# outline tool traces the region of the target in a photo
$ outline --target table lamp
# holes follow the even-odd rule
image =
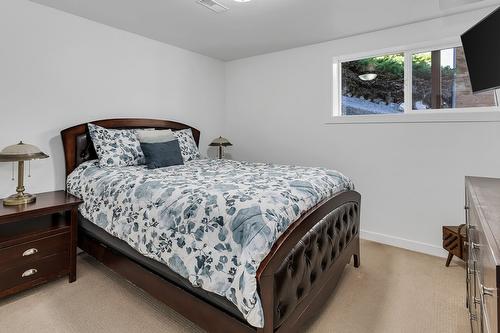
[[[42,152],[35,146],[28,144],[26,144],[21,141],[20,143],[6,147],[0,153],[0,162],[18,162],[18,185],[16,189],[17,193],[10,196],[2,201],[5,206],[13,206],[26,204],[35,202],[36,198],[33,194],[25,193],[24,180],[24,162],[39,159],[44,159],[50,157]]]
[[[231,146],[233,145],[225,138],[221,137],[219,137],[211,142],[209,145],[209,146],[218,147],[218,158],[221,159],[222,159],[223,155],[223,151],[224,147]]]

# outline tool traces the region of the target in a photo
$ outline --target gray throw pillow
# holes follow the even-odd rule
[[[153,169],[178,165],[183,165],[183,159],[179,143],[179,142],[176,138],[175,140],[166,142],[154,143],[141,143],[141,147],[145,157],[147,167],[150,169]]]

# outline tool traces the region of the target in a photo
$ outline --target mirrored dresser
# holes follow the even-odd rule
[[[498,292],[500,277],[500,179],[473,177],[466,177],[465,184],[465,206],[467,234],[468,238],[467,247],[466,274],[467,288],[467,304],[472,332],[498,332],[499,325],[498,321],[500,317],[498,313],[499,307]]]

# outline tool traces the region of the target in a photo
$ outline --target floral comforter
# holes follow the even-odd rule
[[[99,167],[97,160],[83,163],[67,178],[67,190],[85,201],[79,208],[83,216],[116,237],[123,240],[143,255],[163,263],[198,287],[225,297],[235,304],[250,324],[256,327],[263,327],[264,320],[260,298],[257,292],[256,272],[260,264],[281,234],[304,213],[315,205],[341,191],[354,189],[349,179],[336,171],[318,168],[249,163],[226,160],[193,160],[185,165],[149,170],[142,166],[132,166],[119,168]]]

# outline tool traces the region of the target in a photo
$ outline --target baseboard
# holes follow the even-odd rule
[[[360,234],[360,238],[384,244],[402,248],[413,251],[428,254],[433,256],[442,257],[447,257],[447,252],[439,246],[407,239],[374,232],[371,231],[361,230]]]

